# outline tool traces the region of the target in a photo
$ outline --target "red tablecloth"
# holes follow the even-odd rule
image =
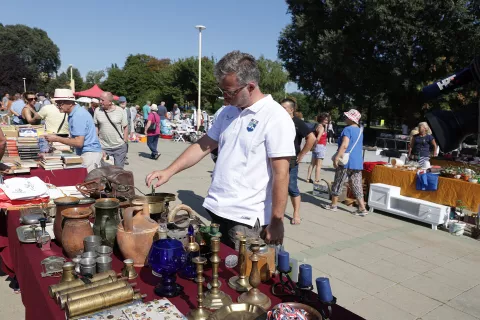
[[[8,175],[3,176],[5,180],[15,177],[22,177],[26,178],[36,176],[46,183],[50,183],[58,187],[65,186],[71,186],[83,182],[87,175],[87,171],[86,168],[81,168],[61,170],[46,170],[42,168],[32,168],[30,173],[26,174]],[[3,210],[0,214],[0,256],[3,261],[3,271],[12,276],[14,275],[13,267],[13,263],[10,257],[10,250],[7,237],[8,227],[7,219]],[[12,235],[16,237],[16,227],[14,227]]]
[[[46,183],[49,183],[59,187],[60,186],[69,186],[77,184],[82,183],[87,175],[87,171],[86,168],[67,169],[61,170],[46,170],[40,167],[36,168],[32,168],[30,173],[11,175],[4,175],[5,180],[15,177],[22,177],[26,178],[36,176]]]
[[[65,319],[65,314],[48,294],[48,286],[59,282],[59,278],[41,278],[41,261],[50,255],[63,256],[60,247],[52,242],[52,252],[48,253],[39,249],[33,244],[23,244],[18,241],[15,230],[19,225],[19,211],[9,211],[8,216],[8,228],[12,259],[21,290],[22,300],[26,310],[26,319],[33,319],[37,320],[46,319],[50,320],[57,319]],[[177,278],[177,282],[184,287],[184,295],[170,299],[185,316],[189,311],[197,306],[196,297],[197,288],[195,282]],[[143,301],[150,301],[157,297],[153,291],[159,279],[152,275],[150,267],[135,268],[139,276],[131,282],[137,282],[136,288],[148,296]],[[222,244],[220,254],[222,261],[220,265],[219,276],[222,282],[221,289],[232,297],[235,303],[239,294],[228,286],[227,282],[230,277],[237,274],[231,269],[226,268],[223,259],[230,254],[234,254],[234,250]],[[351,319],[357,320],[364,319],[338,306],[334,307],[332,319]],[[272,301],[272,306],[282,301],[278,297],[271,296],[269,284],[261,284],[259,289],[270,297]],[[115,271],[120,272],[123,265],[120,254],[112,255],[113,261],[112,266]],[[211,269],[204,272],[208,282],[211,278]]]

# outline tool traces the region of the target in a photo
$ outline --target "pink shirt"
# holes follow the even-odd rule
[[[151,112],[148,116],[148,121],[151,121],[151,124],[149,129],[147,132],[147,136],[152,136],[159,135],[160,133],[160,116],[155,112]],[[150,130],[154,123],[156,124],[156,128],[155,131]]]

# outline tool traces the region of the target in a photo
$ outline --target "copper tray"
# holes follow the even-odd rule
[[[265,310],[261,307],[245,303],[235,303],[221,308],[211,315],[207,320],[267,320],[267,314]]]

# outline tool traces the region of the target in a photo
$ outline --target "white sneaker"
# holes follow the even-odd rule
[[[354,212],[353,213],[354,215],[364,217],[369,214],[368,210],[364,209],[363,211],[359,209]]]
[[[337,206],[333,206],[330,204],[326,204],[328,205],[321,205],[321,207],[327,210],[333,211],[337,211],[338,210]]]

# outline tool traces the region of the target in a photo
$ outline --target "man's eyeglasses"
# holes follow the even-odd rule
[[[35,101],[38,99],[35,97],[33,98],[27,98],[26,100],[30,102],[31,101]]]
[[[249,85],[247,84],[245,84],[245,85],[237,89],[238,90],[230,91],[224,90],[219,87],[219,89],[222,93],[223,96],[226,96],[232,98],[236,96],[239,92],[247,86]]]
[[[69,101],[56,101],[56,105],[57,107],[61,107],[63,105],[69,104]]]

